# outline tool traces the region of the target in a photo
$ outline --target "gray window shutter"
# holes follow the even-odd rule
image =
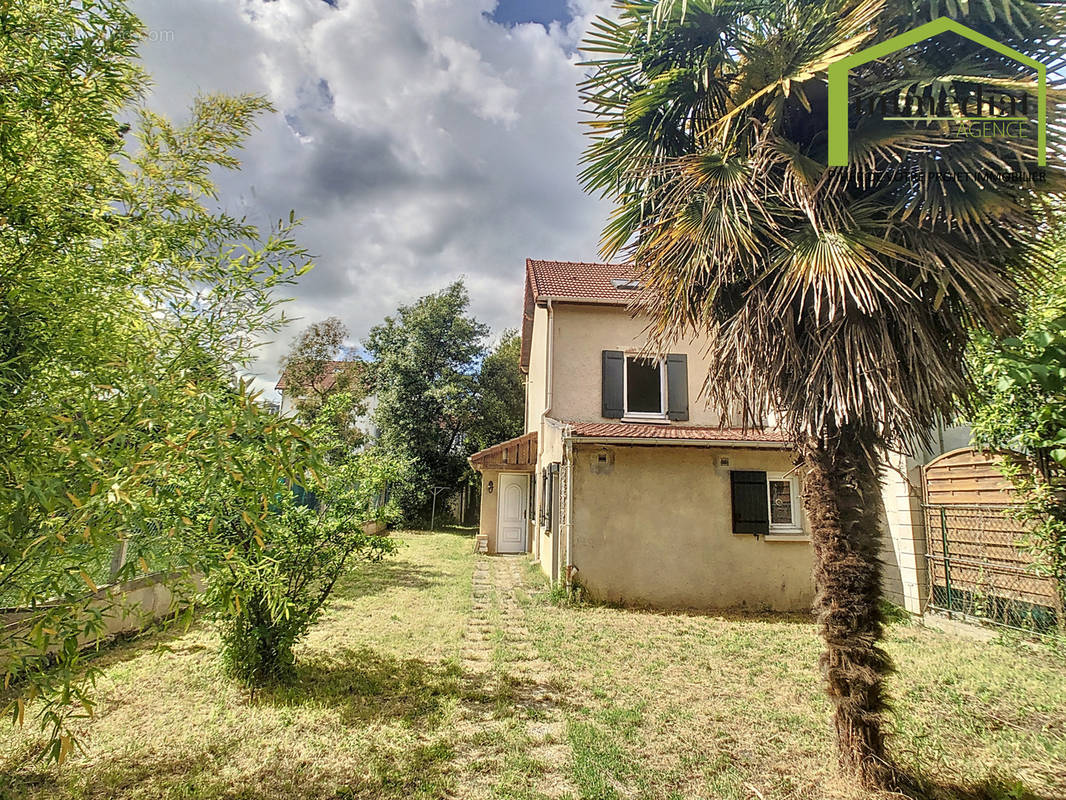
[[[542,528],[546,527],[547,517],[547,501],[548,475],[547,466],[541,469],[541,481],[539,514],[538,518],[539,524]]]
[[[530,523],[535,523],[537,518],[536,515],[536,477],[535,473],[529,473],[529,498],[528,519]]]
[[[762,471],[743,471],[735,470],[730,473],[731,483],[733,522],[733,532],[740,534],[769,534],[769,516],[766,473]]]
[[[559,489],[557,479],[559,464],[553,463],[547,467],[548,473],[547,506],[547,518],[546,525],[547,531],[550,535],[554,530]]]
[[[671,354],[666,356],[668,405],[668,418],[677,421],[687,421],[689,417],[689,404],[687,370],[687,354]]]
[[[625,354],[621,351],[614,351],[604,350],[602,354],[602,416],[606,418],[621,419],[624,414],[624,380]]]

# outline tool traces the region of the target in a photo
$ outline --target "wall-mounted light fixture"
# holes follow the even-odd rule
[[[490,480],[487,485],[486,489],[488,494],[492,494],[494,487],[493,481]]]

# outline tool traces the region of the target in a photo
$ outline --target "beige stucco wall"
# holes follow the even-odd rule
[[[569,421],[597,422],[606,421],[601,415],[602,369],[602,350],[638,351],[645,345],[647,318],[635,318],[623,307],[564,304],[555,304],[552,417]],[[721,423],[721,412],[709,409],[699,397],[704,377],[707,373],[707,361],[702,354],[705,342],[696,341],[673,344],[668,352],[688,355],[688,374],[690,419],[684,424],[714,426]],[[538,327],[535,318],[534,333]]]
[[[538,459],[534,482],[536,495],[534,529],[535,542],[534,553],[546,575],[554,580],[560,578],[559,569],[562,562],[562,544],[564,533],[562,522],[557,511],[555,528],[550,534],[540,523],[540,510],[543,504],[541,475],[544,468],[554,462],[562,462],[564,454],[563,428],[549,419],[543,424],[538,439]]]
[[[548,309],[537,306],[534,310],[534,318],[532,327],[530,357],[527,375],[525,421],[525,432],[539,431],[541,417],[545,408],[547,372],[547,339]]]
[[[883,528],[880,552],[883,593],[887,600],[903,607],[911,613],[923,613],[928,595],[928,569],[926,559],[925,529],[921,493],[921,466],[943,453],[970,445],[970,428],[966,426],[952,426],[934,433],[929,448],[912,454],[893,452],[884,454],[885,467],[882,473],[882,494],[884,506]]]
[[[777,541],[732,533],[729,468],[786,472],[792,468],[792,454],[779,450],[655,446],[641,447],[607,446],[614,460],[609,472],[594,473],[592,463],[601,446],[580,444],[574,448],[573,562],[578,568],[576,578],[595,600],[672,608],[809,610],[814,595],[811,546],[806,540]],[[717,466],[722,455],[730,457],[730,467]]]
[[[496,540],[498,517],[498,499],[499,472],[495,470],[484,470],[481,475],[481,493],[479,529],[481,534],[486,535],[487,541],[488,553],[492,554],[496,553]],[[491,494],[486,490],[491,480],[494,489]]]

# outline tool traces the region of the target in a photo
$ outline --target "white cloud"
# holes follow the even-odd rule
[[[317,267],[296,288],[288,312],[305,319],[262,350],[260,386],[273,386],[278,359],[299,326],[334,314],[344,319],[357,339],[390,311],[465,274],[475,314],[497,330],[519,324],[525,257],[593,259],[607,206],[581,192],[576,179],[584,138],[579,125],[577,48],[592,13],[606,13],[610,0],[572,0],[570,24],[500,26],[489,19],[495,0],[341,0],[335,9],[321,0],[182,0],[136,0],[131,4],[150,30],[169,32],[144,43],[141,54],[156,86],[149,105],[180,118],[197,92],[259,92],[267,95],[278,109],[247,144],[242,173],[221,178],[225,204],[265,226],[293,210],[306,221],[299,238],[316,256]]]

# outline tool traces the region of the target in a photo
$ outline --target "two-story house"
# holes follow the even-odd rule
[[[801,473],[783,436],[771,429],[744,430],[739,419],[698,399],[706,367],[704,342],[697,340],[676,345],[664,353],[647,353],[646,319],[629,309],[637,285],[627,265],[527,260],[520,367],[527,377],[525,435],[475,454],[469,461],[482,474],[481,545],[491,553],[532,553],[552,580],[573,580],[597,600],[668,607],[809,610],[813,594],[809,537],[799,498]]]

